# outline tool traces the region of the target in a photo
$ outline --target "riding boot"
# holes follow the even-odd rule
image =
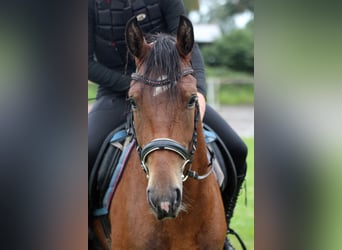
[[[223,250],[234,250],[234,249],[231,244],[227,236],[224,243],[224,247]]]
[[[234,208],[235,210],[236,205],[240,192],[243,182],[245,178],[245,175],[244,175],[237,178],[237,185],[235,194],[229,199],[223,201],[225,209],[227,226],[229,226],[234,213]]]
[[[222,191],[222,196],[225,210],[227,227],[227,234],[232,232],[233,231],[235,235],[234,231],[230,229],[230,225],[231,219],[233,216],[234,211],[242,185],[245,179],[247,167],[245,163],[242,173],[238,173],[237,179],[237,183],[236,188],[234,194],[229,196],[229,195],[225,194],[232,191],[226,190]],[[230,243],[228,237],[227,237],[225,242],[224,249],[225,250],[234,250],[234,249]]]

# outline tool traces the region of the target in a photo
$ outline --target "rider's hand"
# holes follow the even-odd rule
[[[205,113],[206,105],[206,101],[204,95],[199,92],[197,92],[198,100],[200,111],[201,120],[203,121],[203,118]]]

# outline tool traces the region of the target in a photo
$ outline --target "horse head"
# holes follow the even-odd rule
[[[191,166],[197,142],[196,128],[200,123],[197,96],[196,79],[191,75],[193,71],[190,63],[191,52],[194,44],[194,36],[192,23],[185,17],[181,15],[176,37],[164,34],[155,35],[152,42],[147,42],[136,18],[131,19],[126,26],[126,40],[129,50],[134,57],[137,69],[132,75],[131,87],[128,94],[133,114],[133,128],[142,167],[146,174],[148,181],[146,192],[149,205],[158,219],[175,218],[182,209],[183,182],[187,177],[186,173]]]

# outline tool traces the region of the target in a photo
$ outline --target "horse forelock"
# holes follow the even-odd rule
[[[152,37],[153,40],[150,52],[143,60],[144,70],[143,74],[145,77],[150,79],[167,78],[171,84],[171,88],[179,81],[181,77],[182,65],[181,58],[178,51],[176,47],[176,41],[175,37],[165,34],[157,34]]]

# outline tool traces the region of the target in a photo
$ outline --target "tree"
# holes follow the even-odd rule
[[[247,72],[252,73],[254,72],[254,43],[252,25],[253,27],[253,22],[250,22],[245,29],[233,30],[228,34],[226,34],[218,40],[213,43],[202,48],[203,56],[206,64],[213,66],[222,66],[227,67],[234,70]]]
[[[248,10],[254,13],[254,0],[237,0],[239,1],[226,0],[226,2],[224,5],[224,7],[227,11],[229,16],[230,16],[241,13],[247,10]]]
[[[199,9],[199,0],[183,0],[186,10],[187,12],[188,10],[188,12],[193,10],[198,11]]]

